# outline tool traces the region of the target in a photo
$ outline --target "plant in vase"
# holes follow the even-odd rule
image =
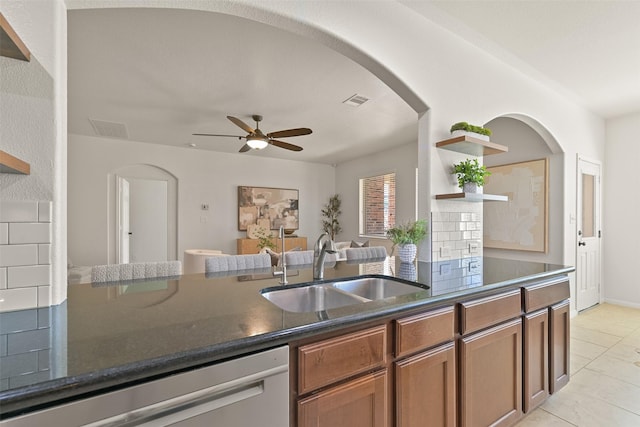
[[[485,166],[480,164],[477,159],[467,159],[459,163],[453,165],[453,173],[457,175],[458,186],[466,193],[478,193],[482,192],[481,188],[485,183],[485,177],[492,175],[486,168]]]
[[[488,141],[492,133],[490,129],[480,126],[472,125],[466,122],[458,122],[451,126],[450,130],[451,136],[465,135],[469,135],[481,139]]]
[[[262,227],[257,227],[254,233],[258,240],[258,244],[257,245],[260,250],[267,248],[273,250],[274,250],[276,246],[274,241],[272,240],[272,236],[270,230],[266,230],[266,229]]]
[[[331,196],[328,203],[324,207],[321,211],[323,217],[322,224],[323,231],[329,234],[331,238],[331,240],[335,241],[335,237],[342,229],[340,224],[338,218],[341,213],[341,200],[339,194],[334,194],[336,195]]]
[[[387,237],[393,242],[393,251],[397,246],[398,250],[398,257],[400,258],[401,262],[410,263],[414,261],[417,251],[417,244],[423,240],[427,234],[427,224],[426,220],[420,219],[421,220],[407,222],[403,224],[397,225],[387,230],[386,233]]]

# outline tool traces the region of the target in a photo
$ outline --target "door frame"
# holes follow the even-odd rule
[[[579,248],[578,244],[581,238],[578,233],[582,223],[582,218],[579,217],[582,212],[580,204],[582,199],[579,190],[581,189],[580,180],[582,179],[580,166],[581,162],[589,163],[597,166],[599,171],[597,182],[595,183],[596,193],[595,201],[596,205],[596,211],[595,228],[598,233],[597,241],[598,243],[598,261],[599,265],[598,272],[598,304],[604,302],[603,292],[602,271],[602,209],[602,204],[603,196],[602,191],[603,187],[602,182],[602,162],[577,153],[576,158],[576,217],[574,233],[576,238],[574,250],[575,250],[576,269],[575,274],[576,278],[575,282],[575,296],[576,300],[575,305],[576,311],[580,312],[578,287],[580,283],[579,275],[581,274],[578,264],[579,260]],[[587,307],[581,309],[587,309]]]

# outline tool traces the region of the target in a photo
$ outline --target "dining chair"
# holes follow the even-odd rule
[[[172,261],[149,262],[118,264],[100,265],[92,266],[91,273],[91,282],[96,283],[126,281],[163,277],[173,277],[182,275],[182,261],[174,260]]]
[[[246,271],[244,270],[265,269],[271,267],[271,257],[266,253],[261,254],[237,255],[224,256],[224,257],[217,256],[211,257],[205,260],[205,273],[212,273],[234,271],[239,270]]]

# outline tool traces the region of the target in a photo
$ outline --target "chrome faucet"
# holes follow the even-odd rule
[[[324,232],[326,233],[321,234],[317,240],[314,247],[313,268],[313,276],[314,280],[319,280],[323,279],[324,273],[324,261],[327,253],[336,253],[335,243],[330,239],[328,233]]]
[[[279,231],[279,238],[281,241],[281,255],[280,257],[282,269],[281,271],[277,271],[272,274],[277,275],[281,276],[280,284],[284,285],[288,283],[287,278],[286,256],[285,255],[285,241],[284,226],[281,225]]]

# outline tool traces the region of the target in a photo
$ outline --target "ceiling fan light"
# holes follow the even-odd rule
[[[258,136],[251,136],[247,137],[247,145],[248,145],[253,149],[263,149],[267,147],[268,143],[266,139]]]

